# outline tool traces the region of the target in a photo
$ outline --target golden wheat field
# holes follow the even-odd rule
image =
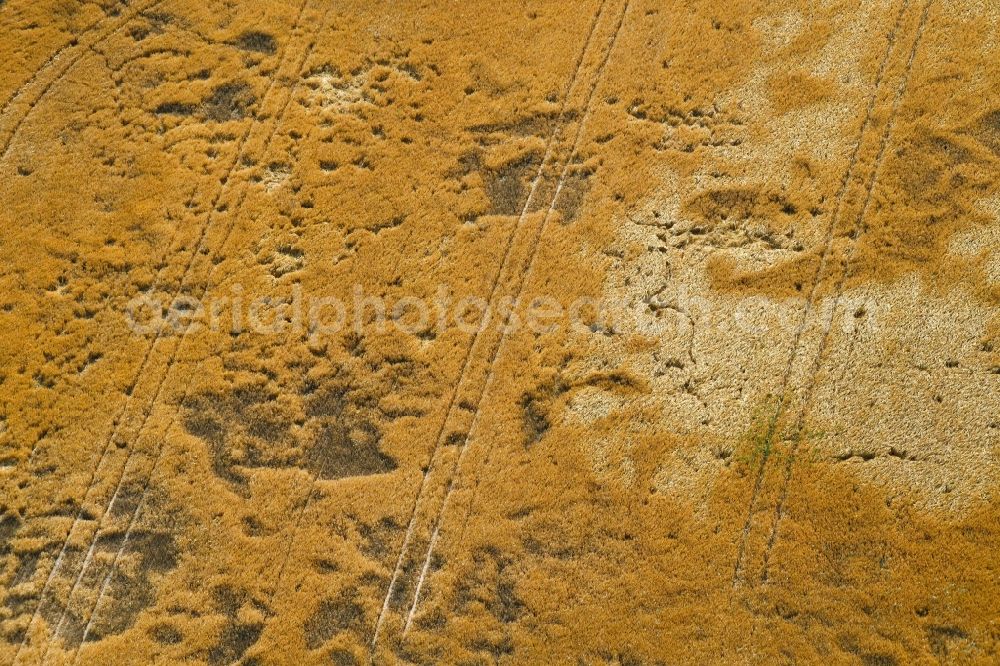
[[[994,0],[366,0],[0,0],[0,664],[334,664],[618,664],[1000,664],[1000,5]]]

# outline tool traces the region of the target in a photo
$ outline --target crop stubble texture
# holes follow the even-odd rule
[[[773,663],[992,663],[998,658],[998,449],[1000,438],[1000,12],[993,2],[925,0],[799,2],[604,0],[509,3],[121,0],[0,2],[0,230],[0,660],[4,663]],[[601,299],[611,322],[544,330],[487,328],[477,333],[432,319],[413,335],[367,317],[333,335],[288,325],[273,334],[206,327],[135,334],[122,315],[134,297],[289,301],[296,292],[353,301],[357,287],[392,304],[404,298],[503,301]]]

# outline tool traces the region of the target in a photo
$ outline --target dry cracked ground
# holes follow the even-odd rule
[[[509,2],[380,0],[0,0],[0,664],[405,664],[1000,663],[1000,6],[993,0],[513,0]]]

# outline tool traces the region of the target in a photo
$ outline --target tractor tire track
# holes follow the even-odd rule
[[[625,1],[621,15],[616,23],[603,58],[595,71],[594,78],[583,106],[584,110],[571,150],[567,156],[556,185],[556,192],[542,216],[542,222],[528,243],[531,251],[513,293],[515,303],[518,299],[526,276],[537,249],[537,243],[558,199],[578,143],[595,90],[601,79],[605,67],[613,49],[629,6],[628,0]],[[372,655],[377,647],[379,633],[392,600],[398,591],[396,586],[404,569],[404,565],[415,530],[420,505],[425,496],[427,482],[431,475],[439,466],[436,456],[432,456],[415,499],[411,517],[394,573],[385,597],[372,640]],[[480,401],[488,383],[501,341],[492,345],[484,359],[487,376],[479,384],[478,395],[471,401],[468,408],[472,413],[473,424],[478,420]],[[457,401],[457,396],[461,389],[471,362],[472,352],[478,339],[473,341],[466,359],[466,365],[456,387],[456,392],[452,400],[453,406]],[[443,503],[430,520],[428,527],[432,527],[431,541],[439,530],[441,517],[444,509]],[[574,83],[599,20],[595,20],[581,58],[571,86],[576,87]],[[450,407],[437,440],[436,453],[442,441],[454,410]],[[471,427],[466,429],[461,434],[460,460],[464,455],[468,442]],[[457,468],[457,463],[452,463],[445,492],[449,492],[454,482],[454,473]],[[414,594],[415,600],[422,584],[424,576],[417,578]],[[409,622],[404,625],[401,637],[405,635]],[[530,204],[530,200],[525,207],[526,213]],[[503,265],[498,275],[498,281],[503,269]],[[427,568],[422,566],[421,572]],[[603,16],[603,6],[600,15]]]
[[[461,444],[460,452],[449,476],[449,482],[443,503],[435,518],[432,536],[424,558],[413,599],[403,630],[403,637],[408,632],[420,601],[420,594],[428,573],[436,544],[439,538],[441,526],[457,481],[463,460],[469,447],[470,440],[482,414],[480,406],[495,377],[495,362],[506,339],[507,327],[505,326],[501,338],[493,349],[488,364],[490,370],[474,405],[473,421]],[[531,243],[532,250],[527,263],[527,270],[523,273],[516,291],[515,303],[520,299],[520,295],[531,273],[540,243],[550,219],[557,206],[573,160],[577,153],[595,93],[603,79],[604,73],[613,53],[626,18],[631,0],[626,0],[604,56],[596,72],[570,152],[559,178],[554,194],[544,216],[543,221]]]
[[[906,66],[893,101],[893,105],[882,136],[877,156],[866,189],[865,197],[852,231],[850,246],[836,285],[830,311],[823,328],[818,352],[813,360],[805,398],[797,414],[793,432],[797,435],[803,431],[805,418],[809,410],[835,315],[842,295],[858,239],[862,235],[864,222],[878,178],[882,162],[891,137],[893,127],[901,102],[905,95],[915,59],[928,21],[932,0],[927,0],[924,6]],[[780,524],[785,512],[795,457],[802,437],[793,436],[791,449],[785,465],[781,489],[763,557],[761,581],[766,582],[768,578],[770,556],[778,537]]]
[[[38,603],[27,627],[25,635],[14,657],[14,664],[30,637],[30,630],[37,620],[44,604],[45,597],[64,560],[74,530],[83,519],[85,512],[83,508],[97,482],[101,467],[105,462],[122,424],[121,417],[126,412],[135,392],[129,390],[129,396],[115,420],[113,430],[102,449],[98,462],[91,474],[80,510],[76,515],[64,540],[61,549],[40,593]],[[212,213],[217,210],[219,203],[243,157],[243,150],[254,126],[250,121],[238,144],[233,161],[220,181],[221,186],[211,204],[205,223],[202,227],[193,251],[181,277],[178,287],[174,292],[174,298],[183,291],[197,256],[204,253],[204,242],[212,223]],[[163,377],[155,387],[152,400],[147,407],[141,420],[137,432],[143,431],[173,365],[180,347],[180,341],[168,358]],[[162,326],[156,333],[139,367],[133,387],[143,375],[157,344],[162,337]],[[134,449],[129,446],[122,473],[116,485],[115,493],[104,512],[106,516],[120,489],[122,480]],[[280,69],[280,63],[262,98],[261,104],[263,108],[272,91]],[[297,28],[308,0],[304,0],[294,21]],[[287,48],[280,58],[282,62],[287,53]],[[92,544],[85,566],[92,554]],[[81,577],[77,577],[74,591]]]
[[[906,13],[910,5],[910,0],[904,0],[889,35],[886,48],[878,68],[871,96],[867,105],[864,118],[836,196],[834,211],[823,237],[823,248],[793,340],[790,356],[779,386],[778,402],[765,427],[764,440],[769,446],[778,434],[778,426],[788,403],[787,390],[795,363],[801,353],[802,339],[811,313],[817,299],[817,295],[832,248],[834,233],[842,217],[844,198],[854,177],[864,139],[872,124],[873,114]],[[752,529],[753,519],[770,456],[770,450],[766,447],[757,466],[743,527],[740,534],[731,585],[736,588],[740,583],[746,552],[746,544]]]
[[[74,54],[51,80],[45,83],[7,133],[0,150],[0,161],[6,159],[16,137],[28,117],[54,85],[61,81],[80,60],[98,44],[120,31],[135,17],[162,4],[166,0],[153,0],[143,4],[138,8],[119,17],[120,20],[103,33],[87,44],[80,44],[80,38],[91,33],[108,19],[100,19],[89,26],[67,44],[56,51],[43,63],[25,83],[20,86],[0,108],[0,118],[6,116],[11,106],[18,102],[20,97],[37,81],[41,73],[55,63],[68,49],[80,46],[79,52]]]
[[[411,515],[389,585],[376,621],[370,646],[372,661],[382,626],[403,567],[403,562],[413,534],[418,506],[422,496],[436,456],[444,439],[446,428],[457,404],[461,385],[471,365],[473,353],[478,336],[478,331],[468,345],[461,369],[448,403],[444,417],[435,437],[435,441],[411,507]],[[517,234],[529,212],[561,131],[561,123],[565,119],[569,98],[575,88],[592,39],[603,14],[607,0],[602,0],[589,26],[586,37],[565,90],[559,114],[547,141],[546,150],[532,183],[520,214],[509,236],[500,265],[492,283],[489,302],[493,301],[500,284],[500,279],[514,247]]]
[[[188,388],[164,431],[153,463],[143,480],[142,493],[128,521],[121,546],[117,551],[101,584],[98,595],[86,617],[87,621],[81,643],[77,648],[72,664],[79,661],[79,650],[88,637],[101,602],[117,567],[118,562],[128,543],[137,519],[148,497],[151,480],[163,457],[168,437],[176,424],[184,400],[189,394]],[[300,74],[296,79],[290,92],[280,110],[275,116],[275,120],[270,133],[264,143],[260,153],[265,156],[284,119],[301,77],[301,73],[315,49],[317,38],[325,25],[330,9],[328,8],[319,22],[313,38],[300,61],[297,70]],[[246,197],[247,188],[244,187],[233,209],[232,224],[228,225],[220,249],[224,248]],[[115,497],[122,486],[120,481]]]

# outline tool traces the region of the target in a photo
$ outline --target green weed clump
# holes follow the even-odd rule
[[[811,445],[803,446],[804,443],[814,441],[825,436],[822,431],[805,428],[799,419],[793,419],[788,412],[785,396],[768,395],[754,411],[750,427],[740,443],[735,458],[736,462],[755,470],[772,459],[791,463],[796,458],[814,459],[817,450]]]

